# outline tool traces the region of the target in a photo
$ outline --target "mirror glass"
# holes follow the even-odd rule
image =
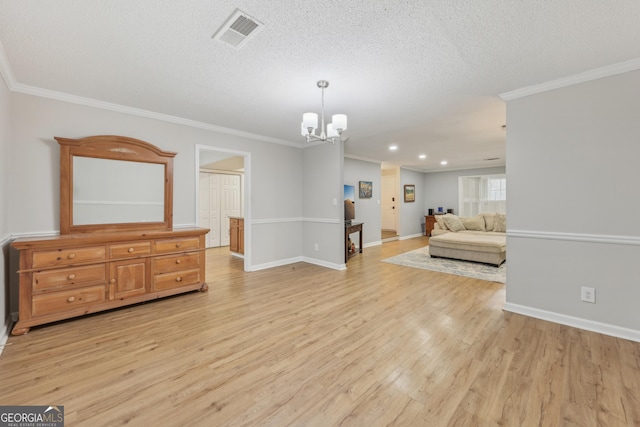
[[[73,193],[72,200],[73,212],[72,225],[133,223],[148,222],[163,222],[165,213],[164,203],[165,197],[165,164],[160,164],[87,157],[73,156]]]

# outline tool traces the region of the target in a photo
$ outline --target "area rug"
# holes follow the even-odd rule
[[[490,281],[502,283],[506,283],[506,262],[499,267],[492,266],[480,263],[442,258],[431,258],[428,251],[429,247],[425,247],[382,260],[382,261],[398,265],[429,270]]]

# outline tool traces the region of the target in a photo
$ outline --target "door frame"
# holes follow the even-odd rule
[[[244,236],[244,271],[250,272],[252,264],[251,261],[252,257],[251,250],[252,233],[251,220],[252,216],[250,200],[251,200],[251,153],[243,151],[205,145],[195,144],[195,172],[194,176],[195,190],[195,207],[194,224],[199,224],[199,191],[200,155],[201,151],[209,151],[220,152],[236,156],[240,156],[244,158],[243,196],[244,221],[245,225]]]

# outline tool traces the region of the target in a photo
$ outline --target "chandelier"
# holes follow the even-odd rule
[[[305,137],[307,142],[313,142],[318,141],[335,143],[336,141],[340,141],[342,132],[347,129],[347,116],[344,114],[336,114],[332,116],[332,122],[327,125],[325,130],[324,107],[324,89],[329,86],[329,82],[325,80],[319,80],[316,85],[322,90],[321,128],[318,136],[315,132],[318,126],[318,115],[315,113],[304,113],[301,125],[301,134]]]

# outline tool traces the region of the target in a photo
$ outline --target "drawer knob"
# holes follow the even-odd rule
[[[72,280],[76,278],[76,275],[74,274],[70,274],[68,277],[69,280]]]
[[[178,258],[176,261],[176,264],[180,264],[181,262],[180,258],[179,260]]]
[[[75,297],[71,296],[67,299],[68,302],[72,302],[75,301]]]
[[[182,243],[176,243],[175,247],[176,245],[176,248],[180,248],[181,244]]]
[[[75,253],[71,253],[68,255],[68,259],[73,259],[77,256],[76,255]]]
[[[133,253],[134,252],[134,248],[132,247],[128,249],[129,254],[130,253]]]
[[[181,282],[182,280],[182,278],[181,277],[177,277],[176,280],[176,282]]]
[[[114,279],[113,277],[110,281],[111,283],[115,283],[116,281],[115,277]]]

